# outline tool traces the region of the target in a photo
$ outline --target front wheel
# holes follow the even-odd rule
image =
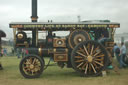
[[[108,63],[108,57],[106,49],[99,43],[95,41],[89,40],[91,41],[85,41],[79,44],[73,49],[71,57],[71,62],[74,69],[82,75],[85,76],[95,76],[100,75],[103,69],[105,69]]]
[[[39,56],[35,55],[28,55],[22,59],[20,63],[20,66],[19,66],[21,74],[26,78],[35,78],[39,77],[42,73],[44,68],[44,62]]]

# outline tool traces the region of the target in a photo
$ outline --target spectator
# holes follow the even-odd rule
[[[0,49],[0,57],[4,56],[3,55],[3,51],[4,50]],[[3,68],[1,62],[0,63],[0,70],[4,69]]]
[[[3,55],[3,49],[1,49],[0,52],[0,57],[4,56]]]
[[[3,52],[4,56],[7,56],[7,49],[5,48],[4,47]]]
[[[22,48],[22,59],[24,57],[25,53],[25,48]]]
[[[103,35],[102,35],[98,41],[100,43],[103,45],[105,45],[105,41],[109,39]]]
[[[118,62],[120,62],[120,49],[115,42],[114,47],[114,49],[113,50],[115,55]]]
[[[29,54],[28,49],[22,48],[22,58]]]
[[[12,53],[14,56],[14,50],[15,49],[11,48]]]
[[[121,45],[121,49],[119,50],[121,50],[120,55],[120,68],[128,66],[124,63],[124,59],[126,55],[126,47],[122,41]]]
[[[20,58],[21,52],[20,48],[17,48],[17,57]]]
[[[25,54],[28,55],[29,53],[29,52],[26,48]]]

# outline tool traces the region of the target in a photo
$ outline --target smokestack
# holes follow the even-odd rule
[[[37,22],[38,17],[37,14],[37,0],[32,0],[32,14],[31,18],[32,22]],[[37,29],[33,29],[32,32],[32,46],[35,47],[37,46],[38,40],[37,42],[38,37],[37,39],[38,34],[38,30]]]
[[[31,18],[32,22],[37,22],[38,17],[37,14],[37,0],[32,0],[32,14]]]

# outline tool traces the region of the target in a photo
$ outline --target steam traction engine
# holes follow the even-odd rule
[[[28,78],[32,78],[37,77],[42,73],[44,66],[44,61],[43,57],[53,57],[54,61],[59,63],[57,64],[61,66],[62,66],[67,63],[67,66],[72,68],[83,75],[89,76],[98,75],[100,74],[103,69],[105,69],[108,63],[109,59],[110,56],[114,56],[112,55],[113,43],[114,39],[113,41],[114,28],[119,27],[118,23],[103,22],[97,23],[93,23],[81,22],[79,23],[10,23],[10,27],[13,28],[14,32],[14,37],[15,43],[16,48],[24,48],[28,49],[29,53],[29,55],[23,58],[20,64],[20,70],[23,76]],[[68,36],[63,37],[57,36],[52,32],[56,32],[55,31],[68,31],[70,32]],[[28,38],[26,33],[24,33],[28,31],[32,31],[35,30],[36,34],[35,41],[32,39]],[[99,35],[101,36],[102,33],[106,33],[108,39],[102,44],[97,41],[100,39]],[[46,39],[38,39],[38,33],[41,31],[45,31],[47,32]],[[20,31],[15,33],[15,32],[16,30]],[[63,32],[62,33],[63,36]]]
[[[114,36],[115,28],[119,28],[119,23],[115,23],[107,21],[107,22],[101,20],[100,22],[83,22],[69,23],[63,22],[65,23],[45,22],[37,22],[37,17],[38,19],[36,12],[34,11],[32,17],[32,22],[20,22],[22,23],[14,22],[10,23],[10,28],[13,28],[14,34],[15,47],[18,48],[24,48],[28,50],[29,54],[22,59],[20,63],[20,71],[23,76],[27,78],[35,78],[40,76],[44,69],[45,64],[44,57],[52,57],[54,61],[58,63],[58,65],[62,67],[63,67],[66,63],[68,68],[72,68],[82,75],[85,76],[96,76],[101,74],[102,70],[104,70],[108,64],[109,62],[109,57],[113,56],[112,48],[113,50]],[[106,39],[101,43],[99,41],[103,34]],[[64,31],[70,33],[66,36],[60,37],[63,35]],[[43,32],[46,32],[45,36],[42,36],[39,34]],[[61,32],[61,35],[57,36],[55,32],[57,32],[58,30],[60,34]],[[28,32],[32,34],[31,37],[27,34]],[[35,5],[34,3],[31,4]],[[37,0],[32,0],[35,1]]]

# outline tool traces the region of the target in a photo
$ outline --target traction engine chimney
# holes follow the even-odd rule
[[[38,17],[37,14],[37,0],[32,0],[32,14],[31,18],[32,22],[37,22]]]
[[[32,0],[32,13],[31,20],[34,24],[35,21],[36,23],[38,18],[37,13],[37,0]],[[38,30],[37,29],[33,29],[32,32],[32,46],[35,47],[36,47],[38,42],[38,37],[37,39],[38,35]]]

